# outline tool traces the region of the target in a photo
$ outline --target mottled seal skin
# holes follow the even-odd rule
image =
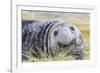
[[[39,58],[41,57],[41,53],[40,55],[39,50],[42,50],[46,57],[50,56],[49,55],[53,57],[58,51],[56,51],[62,48],[66,50],[63,51],[69,50],[69,53],[75,57],[75,59],[83,59],[84,57],[83,49],[85,48],[85,44],[84,39],[81,33],[76,27],[76,26],[73,25],[69,23],[65,23],[60,21],[40,20],[41,21],[37,20],[33,20],[31,21],[25,20],[22,21],[22,60],[25,59],[26,59],[24,55],[23,54],[26,54],[24,53],[32,49],[33,50],[36,52],[32,54],[34,55],[32,56]]]

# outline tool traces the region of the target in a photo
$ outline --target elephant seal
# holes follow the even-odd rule
[[[25,59],[25,56],[24,55],[27,51],[32,50],[36,52],[32,54],[34,55],[32,56],[39,58],[41,57],[41,54],[39,52],[40,49],[45,55],[47,58],[50,54],[50,56],[53,56],[58,53],[61,52],[62,48],[65,52],[68,50],[69,50],[68,53],[69,53],[75,57],[75,59],[82,59],[84,58],[84,54],[83,51],[85,47],[85,41],[81,33],[77,27],[76,26],[66,22],[65,23],[60,21],[50,20],[33,20],[31,21],[27,20],[23,20],[22,23],[22,59]]]

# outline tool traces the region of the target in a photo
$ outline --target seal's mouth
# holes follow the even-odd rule
[[[59,48],[64,48],[68,46],[68,44],[63,44],[59,42],[58,43]]]
[[[76,39],[74,39],[68,44],[63,44],[59,42],[57,43],[60,49],[61,48],[65,48],[71,45],[76,44]]]

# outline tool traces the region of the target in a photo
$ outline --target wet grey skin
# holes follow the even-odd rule
[[[61,21],[45,20],[31,20],[33,21],[29,20],[23,20],[22,23],[22,60],[28,59],[23,55],[25,55],[27,51],[33,50],[36,52],[31,54],[34,56],[32,57],[41,58],[41,55],[39,51],[40,50],[44,53],[46,57],[50,56],[54,57],[55,54],[57,49],[58,49],[61,48],[66,48],[70,49],[71,47],[70,53],[75,56],[75,59],[83,59],[83,54],[84,56],[83,52],[84,46],[85,46],[83,37],[82,36],[75,26],[73,26],[69,24],[66,27],[66,23],[63,23],[64,26],[61,25],[63,24],[59,22]],[[55,47],[58,48],[56,49],[55,50]],[[57,31],[52,31],[55,30]],[[55,40],[54,42],[52,41]],[[74,35],[75,33],[75,37]],[[60,29],[57,29],[58,28]],[[52,44],[53,43],[55,44]]]

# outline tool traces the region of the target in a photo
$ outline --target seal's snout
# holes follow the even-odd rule
[[[64,27],[59,30],[59,32],[57,32],[56,38],[58,42],[59,42],[65,45],[72,43],[71,42],[75,43],[75,41],[74,41],[76,36],[75,35],[75,30],[74,26],[66,26]]]

